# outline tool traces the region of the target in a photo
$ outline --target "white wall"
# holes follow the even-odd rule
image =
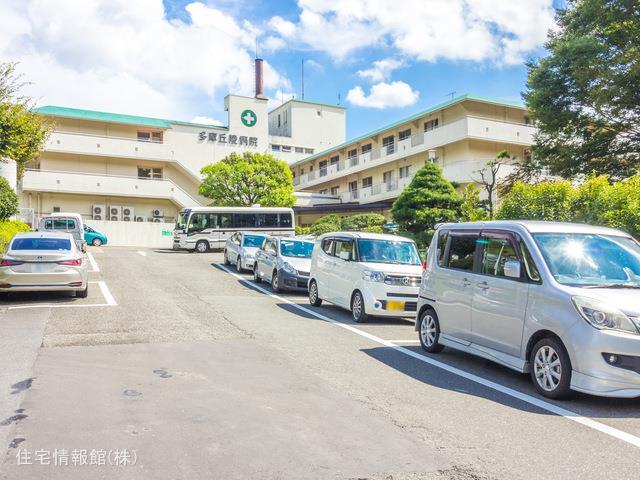
[[[91,227],[107,236],[108,242],[105,248],[112,246],[128,246],[158,248],[172,248],[173,242],[173,232],[174,224],[170,223],[161,223],[143,222],[139,223],[131,222],[117,222],[86,220],[85,223]]]

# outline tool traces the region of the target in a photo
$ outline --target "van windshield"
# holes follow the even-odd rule
[[[357,239],[359,259],[362,262],[400,264],[417,265],[421,265],[421,260],[414,242],[374,239]]]
[[[631,238],[615,236],[590,234],[556,233],[541,233],[533,235],[541,251],[547,265],[556,281],[562,284],[581,287],[640,288],[640,246]]]

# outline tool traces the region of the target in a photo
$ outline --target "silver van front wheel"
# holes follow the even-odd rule
[[[570,392],[570,386],[572,371],[571,363],[568,354],[560,341],[554,338],[544,338],[537,342],[533,348],[530,359],[531,369],[531,375],[534,386],[538,392],[544,396],[557,399],[567,397]]]

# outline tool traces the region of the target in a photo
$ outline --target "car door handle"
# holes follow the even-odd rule
[[[463,286],[466,287],[470,285],[471,285],[472,281],[471,283],[467,278],[463,278],[462,283]]]
[[[477,287],[483,290],[487,290],[489,287],[488,283],[486,281],[482,281],[484,282],[476,283]]]

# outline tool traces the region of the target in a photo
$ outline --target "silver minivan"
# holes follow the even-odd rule
[[[550,399],[566,397],[573,390],[596,395],[616,397],[640,397],[640,244],[626,233],[614,229],[578,224],[520,221],[492,221],[476,223],[444,224],[437,228],[428,253],[420,289],[416,327],[423,350],[436,354],[445,346],[477,355],[530,375],[537,391]]]

